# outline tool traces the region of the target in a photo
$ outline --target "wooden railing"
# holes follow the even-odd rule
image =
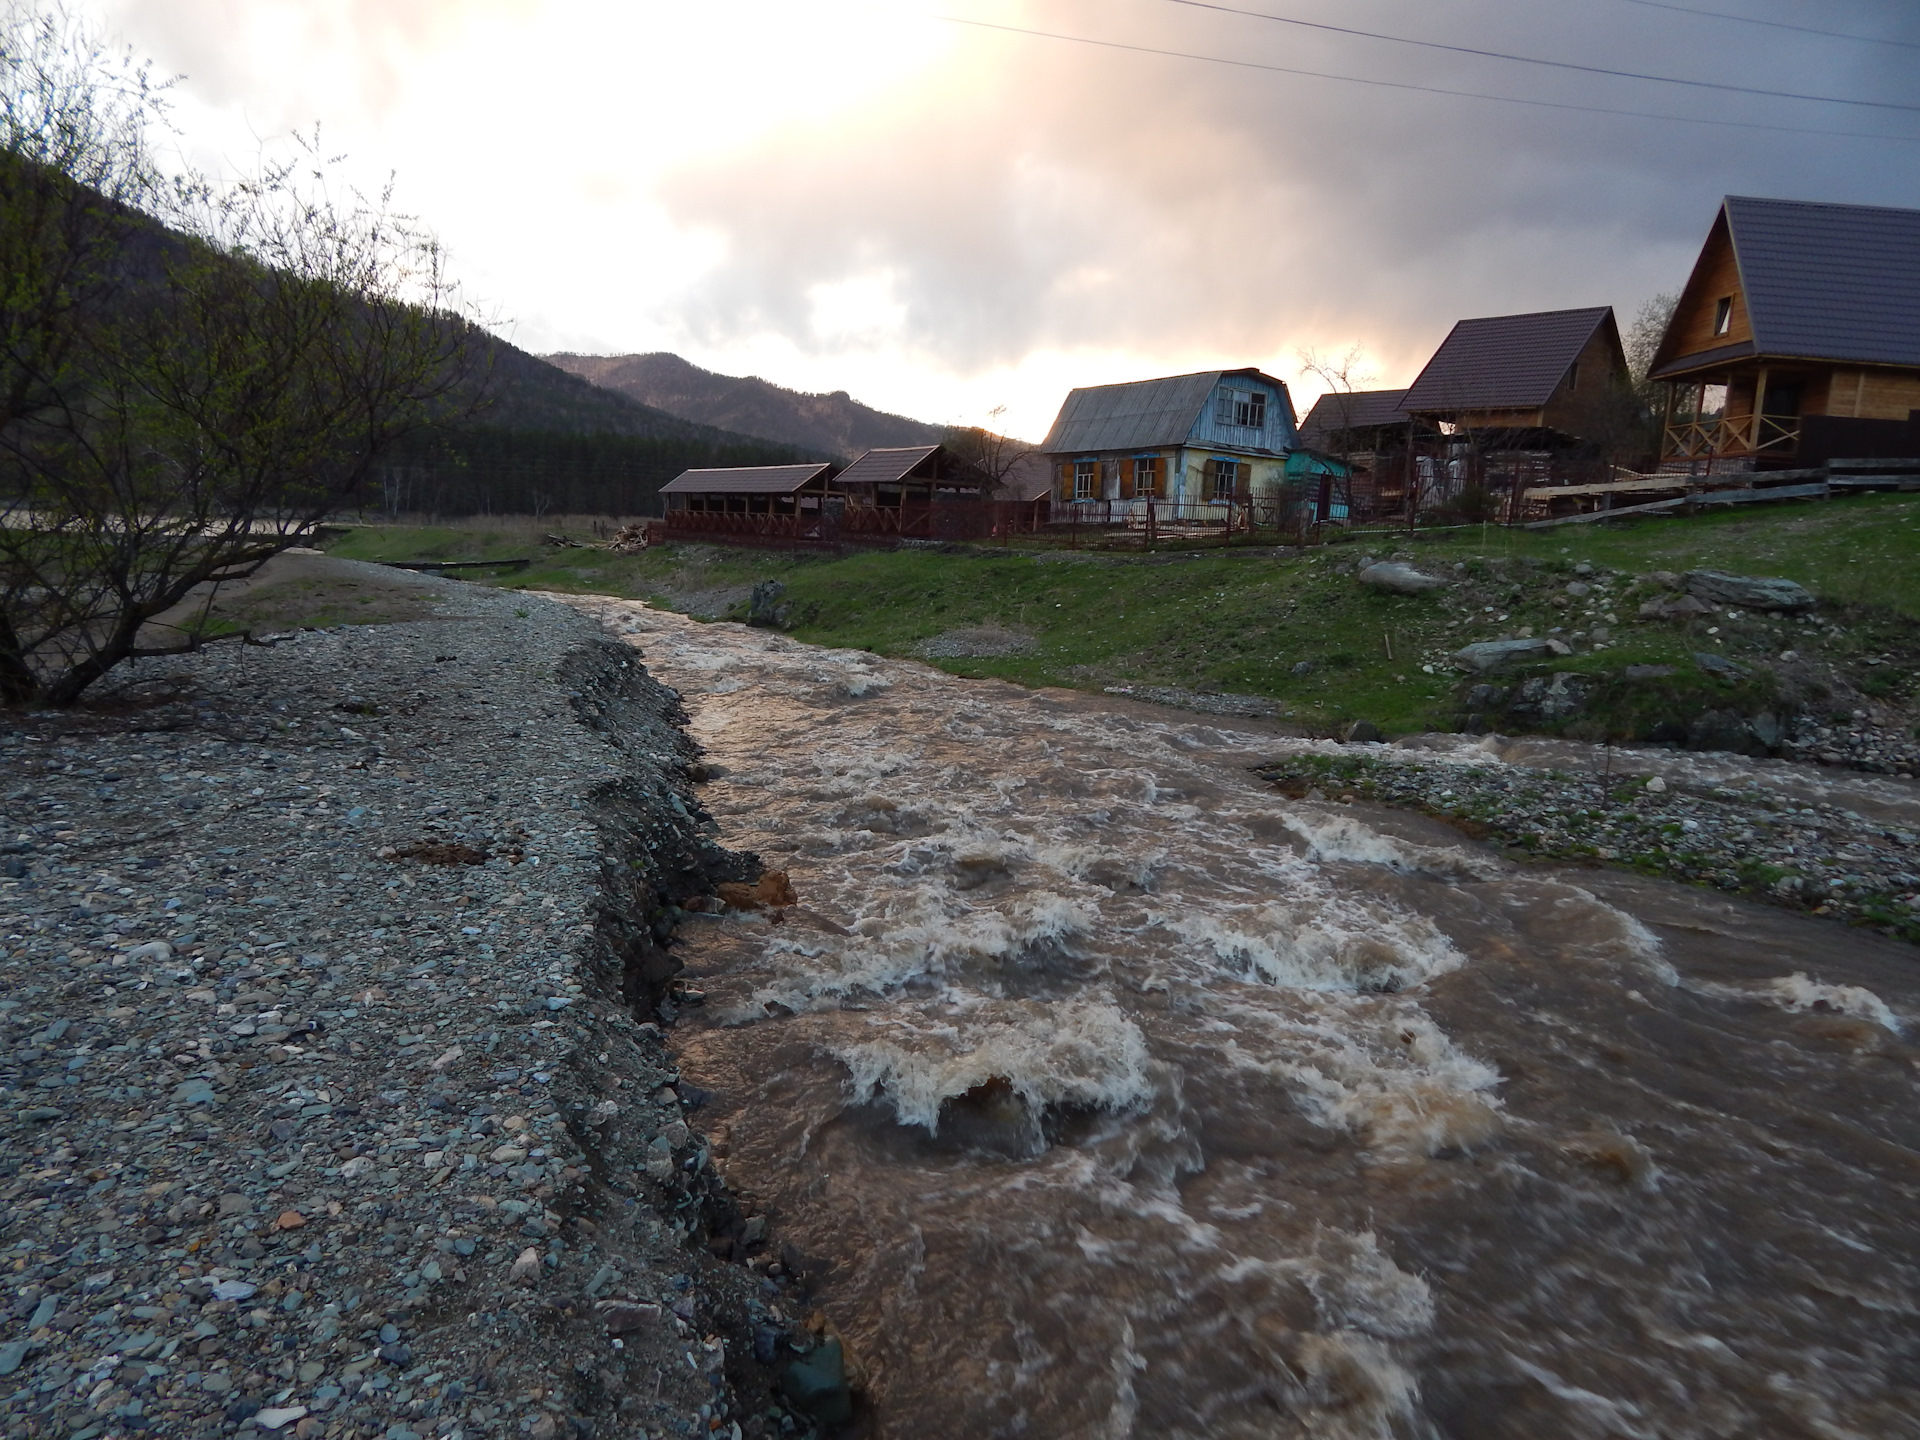
[[[1753,416],[1709,418],[1667,425],[1663,456],[1668,459],[1704,459],[1767,454],[1790,455],[1797,450],[1801,430],[1799,416],[1762,416],[1756,422]]]

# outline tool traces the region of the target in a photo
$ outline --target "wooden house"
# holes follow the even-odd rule
[[[1076,506],[1097,502],[1107,517],[1152,502],[1226,507],[1282,485],[1286,455],[1297,443],[1296,419],[1286,384],[1253,368],[1208,372],[1078,389],[1071,391],[1040,449],[1051,469],[1055,521]]]
[[[1469,319],[1458,322],[1402,397],[1401,409],[1411,417],[1452,433],[1470,435],[1481,448],[1556,450],[1593,436],[1598,419],[1629,386],[1629,373],[1617,324],[1610,306]]]
[[[1340,519],[1340,506],[1349,507],[1353,519],[1393,513],[1404,504],[1406,453],[1414,423],[1404,407],[1405,390],[1371,391],[1330,391],[1320,396],[1299,425],[1299,444],[1309,452],[1339,461],[1344,471],[1322,497],[1313,489],[1316,510],[1322,519]]]
[[[1787,468],[1836,458],[1920,455],[1920,210],[1728,197],[1722,203],[1654,358],[1651,376],[1667,386],[1662,462],[1671,468],[1724,462],[1731,467]]]

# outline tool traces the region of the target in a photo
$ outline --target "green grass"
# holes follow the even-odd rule
[[[990,623],[1029,634],[1029,654],[936,661],[952,673],[1043,686],[1163,685],[1271,697],[1310,730],[1366,718],[1392,734],[1456,723],[1463,682],[1444,657],[1467,641],[1596,622],[1550,603],[1580,561],[1630,574],[1704,567],[1797,579],[1823,598],[1822,617],[1842,619],[1846,635],[1813,637],[1794,623],[1756,615],[1680,625],[1636,623],[1640,594],[1617,582],[1609,602],[1619,618],[1610,649],[1580,652],[1537,668],[1608,674],[1599,725],[1635,735],[1662,709],[1764,704],[1771,675],[1735,684],[1702,675],[1690,656],[1711,649],[1763,670],[1765,659],[1790,646],[1852,668],[1863,690],[1879,685],[1891,702],[1906,696],[1920,652],[1920,497],[1891,495],[1730,514],[1534,532],[1493,529],[1417,539],[1374,535],[1283,557],[1204,550],[1179,558],[902,550],[823,556],[707,546],[666,546],[635,556],[541,546],[539,525],[355,530],[331,545],[332,554],[369,559],[480,559],[533,554],[532,569],[481,581],[516,588],[620,595],[709,615],[744,616],[744,589],[765,578],[785,584],[789,633],[804,641],[903,656],[942,631]],[[1362,555],[1399,551],[1456,581],[1441,598],[1388,596],[1361,588],[1350,573]],[[1618,672],[1631,663],[1676,666],[1669,681],[1621,682]],[[1894,666],[1865,668],[1869,653],[1904,657]]]

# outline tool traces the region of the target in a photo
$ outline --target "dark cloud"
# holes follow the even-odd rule
[[[1584,76],[1307,32],[1145,0],[1106,5],[1043,0],[993,15],[1014,24],[1383,80],[1715,120],[1915,136],[1906,144],[1605,116],[1396,91],[968,30],[959,37],[964,60],[914,81],[880,105],[675,172],[661,194],[676,220],[723,236],[729,257],[696,292],[683,321],[706,345],[772,329],[817,352],[837,343],[809,335],[811,287],[884,272],[904,307],[908,347],[964,373],[1015,362],[1038,347],[1066,347],[1280,359],[1301,343],[1360,338],[1393,365],[1414,364],[1456,317],[1601,302],[1630,311],[1653,291],[1677,287],[1724,192],[1912,205],[1920,194],[1920,116]],[[1920,105],[1920,51],[1830,41],[1679,15],[1617,0],[1476,0],[1435,4],[1246,0],[1329,22],[1609,66]],[[1920,15],[1910,6],[1769,4],[1749,13],[1920,42]]]

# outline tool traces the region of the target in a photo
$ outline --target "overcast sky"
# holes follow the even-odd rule
[[[1071,386],[1252,363],[1292,381],[1301,409],[1322,386],[1301,372],[1302,350],[1337,356],[1359,346],[1374,384],[1405,384],[1458,317],[1612,303],[1626,322],[1654,292],[1679,288],[1723,193],[1920,207],[1920,4],[1884,0],[1220,0],[684,0],[91,0],[108,25],[182,80],[176,119],[197,153],[244,163],[258,143],[315,123],[365,176],[396,175],[400,199],[439,230],[460,276],[522,347],[610,353],[671,349],[706,367],[855,397],[933,421],[977,422],[1003,404],[1014,432],[1039,437]],[[1282,24],[1234,9],[1559,62],[1749,87],[1760,95],[1583,73]],[[1142,48],[1105,47],[955,22],[962,19]],[[1347,76],[1426,90],[1279,73],[1279,68]],[[1545,103],[1506,103],[1430,92],[1466,91]],[[1877,104],[1781,98],[1787,91]]]

